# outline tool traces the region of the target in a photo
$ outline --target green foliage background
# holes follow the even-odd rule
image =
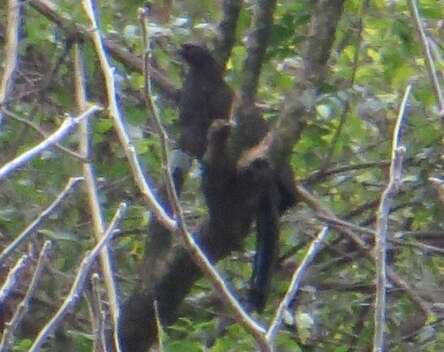
[[[390,158],[391,134],[405,87],[410,81],[414,84],[404,139],[407,149],[402,186],[390,218],[390,234],[401,242],[392,244],[394,268],[425,298],[435,304],[438,314],[429,318],[426,327],[414,329],[418,309],[401,291],[389,289],[388,336],[391,351],[442,351],[444,347],[444,330],[441,323],[444,274],[442,253],[417,246],[418,242],[444,247],[443,210],[427,179],[432,176],[442,176],[442,130],[437,114],[436,100],[428,78],[425,61],[415,28],[405,1],[373,0],[366,8],[361,0],[347,0],[329,65],[329,75],[316,108],[316,118],[309,122],[294,150],[292,164],[298,179],[304,181],[316,172],[341,166],[375,163],[370,167],[338,173],[307,184],[309,188],[341,218],[373,228],[377,203],[387,180],[387,168],[376,163]],[[288,325],[279,338],[279,351],[367,351],[371,343],[374,265],[333,233],[328,246],[316,260],[297,299],[295,310],[287,318]],[[55,25],[27,5],[20,47],[21,61],[10,109],[49,132],[58,128],[66,112],[75,113],[71,57],[65,52],[63,35]],[[123,297],[137,284],[138,265],[143,255],[143,237],[150,216],[131,178],[128,166],[108,117],[104,114],[93,119],[94,162],[100,186],[100,199],[109,220],[121,200],[130,203],[129,213],[113,246]],[[13,350],[26,351],[35,334],[61,302],[71,284],[81,257],[95,243],[85,195],[79,191],[69,197],[62,210],[52,216],[33,238],[36,248],[47,238],[54,240],[56,253],[32,308],[32,322],[23,331]],[[0,184],[0,249],[12,241],[59,193],[70,176],[81,175],[81,162],[52,148]],[[313,10],[312,1],[278,1],[272,37],[260,82],[259,96],[267,118],[275,122],[288,91],[297,82],[301,67],[301,51],[308,34],[308,25]],[[154,57],[173,82],[180,86],[183,70],[174,53],[180,43],[191,41],[210,42],[221,14],[218,0],[176,1],[169,23],[152,25],[155,41]],[[165,351],[203,351],[204,342],[214,331],[219,314],[226,314],[206,281],[201,279],[184,305],[183,318],[165,331]],[[143,76],[113,61],[117,71],[122,107],[132,137],[151,183],[156,183],[160,176],[159,144],[141,98]],[[281,240],[281,261],[274,277],[270,302],[260,320],[268,322],[286,289],[293,270],[304,255],[319,222],[305,204],[300,204],[283,219]],[[135,53],[142,53],[136,12],[142,1],[100,1],[101,27],[104,33]],[[36,132],[11,118],[0,126],[0,163],[4,164],[42,139]],[[90,351],[92,342],[86,306],[84,302],[82,308],[73,315],[46,350],[59,351],[67,336],[74,351]],[[252,236],[244,253],[237,253],[220,264],[220,270],[241,293],[246,291],[254,245]],[[444,6],[443,0],[421,0],[420,7],[423,21],[439,55],[444,56],[443,30]],[[247,2],[240,15],[237,41],[228,65],[227,81],[235,88],[239,88],[245,51],[243,39],[251,20],[251,2]],[[232,325],[210,351],[254,351],[253,340],[237,325]],[[205,208],[200,196],[198,169],[187,184],[183,202],[190,225],[197,224]],[[94,101],[104,102],[103,82],[93,50],[86,46],[90,97]],[[163,121],[173,139],[177,130],[176,109],[156,91]],[[81,23],[86,21],[78,1],[61,0],[56,3],[62,11]],[[78,137],[74,133],[62,144],[73,149],[77,147]],[[0,6],[0,30],[5,31],[5,6]],[[442,78],[444,67],[442,60],[435,62]],[[426,233],[438,234],[428,243]],[[0,57],[5,56],[1,44]],[[351,261],[344,253],[352,255]]]

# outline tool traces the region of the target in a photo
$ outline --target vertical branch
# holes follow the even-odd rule
[[[385,322],[386,300],[387,272],[386,257],[386,248],[388,225],[388,220],[391,206],[401,183],[402,162],[405,151],[405,147],[401,145],[402,133],[402,127],[405,119],[407,104],[411,89],[410,83],[406,89],[400,108],[395,128],[393,134],[391,163],[390,168],[390,178],[387,186],[382,195],[377,215],[376,228],[375,249],[376,271],[376,294],[374,322],[373,352],[382,352],[384,348],[384,334]]]
[[[91,161],[91,148],[89,122],[85,119],[80,126],[80,152],[85,157],[88,162],[83,163],[83,174],[85,182],[90,211],[92,219],[94,232],[97,242],[100,241],[101,237],[105,230],[105,222],[99,200],[94,170]],[[100,260],[113,322],[114,340],[117,352],[121,350],[118,336],[119,306],[118,293],[112,266],[112,256],[108,247],[105,245],[100,254]],[[87,106],[85,75],[83,59],[80,45],[76,43],[74,49],[74,76],[76,101],[78,110],[81,111]]]
[[[220,63],[221,63],[224,67],[229,58],[236,39],[236,30],[240,12],[243,4],[243,0],[224,0],[222,4],[223,12],[223,16],[218,26],[217,39],[215,51],[215,55]]]
[[[162,125],[157,105],[154,102],[151,81],[150,63],[151,59],[151,42],[148,33],[148,25],[149,9],[145,7],[146,8],[139,8],[139,18],[142,35],[143,46],[144,50],[144,98],[146,106],[153,118],[156,131],[160,139],[161,166],[163,173],[168,199],[173,211],[173,214],[177,214],[179,210],[177,206],[178,204],[178,199],[174,185],[170,169],[167,165],[170,165],[168,158],[168,137],[166,132]]]
[[[14,74],[17,64],[18,50],[19,38],[20,16],[22,1],[18,0],[9,0],[7,7],[6,34],[5,47],[4,51],[6,55],[4,62],[4,69],[3,76],[0,82],[0,123],[2,122],[3,116],[1,109],[2,105],[7,101],[7,96],[10,92],[13,85]]]
[[[105,352],[111,350],[107,347],[107,343],[105,335],[105,328],[106,314],[105,309],[102,302],[102,297],[100,291],[100,278],[98,274],[94,273],[91,277],[91,298],[91,316],[94,338],[93,352]]]
[[[245,61],[243,71],[244,77],[241,89],[241,98],[243,104],[251,104],[254,102],[257,92],[260,75],[265,54],[268,43],[273,22],[273,15],[276,4],[276,0],[264,0],[260,1],[257,1],[254,6],[254,11],[251,28],[251,31],[247,39],[247,57]]]
[[[359,21],[357,27],[357,31],[356,38],[355,49],[352,62],[352,71],[349,84],[349,86],[351,89],[354,85],[359,62],[362,41],[363,23],[363,18],[367,9],[368,9],[369,3],[370,0],[364,0],[361,6]],[[344,107],[340,119],[339,124],[332,138],[331,145],[325,158],[323,158],[319,172],[323,173],[330,163],[335,153],[337,145],[343,129],[347,120],[348,115],[350,110],[350,102],[348,98],[344,103]]]

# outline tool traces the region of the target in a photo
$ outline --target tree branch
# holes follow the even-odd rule
[[[215,52],[215,56],[224,67],[231,54],[232,49],[236,40],[236,32],[237,24],[241,8],[243,4],[243,0],[224,0],[222,4],[223,8],[223,17],[218,26],[217,38]]]
[[[402,127],[405,123],[405,119],[407,104],[412,85],[408,85],[405,92],[393,134],[392,145],[392,155],[390,169],[390,178],[387,186],[382,195],[377,215],[375,243],[376,279],[376,295],[374,319],[374,327],[373,352],[382,352],[384,349],[384,334],[385,322],[387,275],[386,250],[389,212],[395,195],[401,184],[402,161],[405,153],[405,147],[401,145],[401,141],[402,135],[401,131]]]
[[[18,48],[19,40],[20,18],[22,5],[22,1],[18,0],[9,0],[7,7],[6,31],[4,52],[5,56],[3,64],[3,75],[0,81],[0,124],[2,123],[3,117],[3,113],[2,108],[7,99],[7,97],[12,88],[14,80],[14,73],[17,66]]]
[[[103,234],[100,241],[96,245],[90,252],[86,254],[81,263],[76,277],[69,293],[62,305],[52,318],[42,329],[39,333],[29,351],[30,352],[38,352],[45,341],[57,328],[64,318],[74,307],[77,303],[79,299],[92,265],[104,246],[106,246],[112,237],[117,226],[125,213],[126,207],[126,203],[121,203],[114,216],[109,226]]]
[[[62,13],[52,1],[48,0],[29,0],[30,5],[43,15],[52,21],[70,37],[80,36],[81,38],[94,40],[95,36],[95,33],[82,25],[75,22],[66,14]],[[109,39],[103,38],[103,47],[108,50],[108,51],[113,58],[121,62],[129,68],[138,72],[143,73],[143,60]],[[158,71],[156,69],[152,68],[153,79],[157,86],[166,97],[174,102],[178,102],[180,93],[171,82]]]

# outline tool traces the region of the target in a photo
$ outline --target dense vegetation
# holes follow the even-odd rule
[[[270,294],[264,313],[251,315],[262,325],[269,325],[294,273],[323,226],[330,228],[310,266],[303,273],[302,285],[286,311],[276,344],[279,351],[370,351],[374,345],[375,297],[382,291],[375,273],[388,272],[386,311],[384,344],[389,351],[442,351],[444,347],[443,269],[444,235],[441,192],[444,98],[440,86],[444,70],[444,0],[419,0],[419,17],[415,17],[415,1],[402,0],[281,0],[276,2],[268,39],[258,43],[267,49],[257,72],[245,63],[251,53],[253,32],[261,26],[254,21],[257,6],[273,9],[274,1],[241,1],[232,44],[219,21],[229,15],[222,7],[237,2],[227,0],[154,0],[148,26],[152,50],[152,97],[172,147],[176,144],[179,131],[177,104],[185,68],[176,53],[181,43],[196,42],[207,45],[226,66],[226,82],[237,92],[242,103],[246,92],[252,93],[255,103],[282,143],[272,150],[289,157],[298,188],[298,203],[281,218],[279,258],[274,271]],[[133,292],[147,289],[147,280],[157,280],[156,273],[148,273],[153,254],[146,239],[153,210],[139,182],[135,182],[133,165],[128,162],[129,145],[124,145],[112,115],[120,113],[149,187],[155,192],[164,181],[162,144],[144,92],[143,47],[138,10],[142,1],[98,1],[96,12],[114,74],[118,112],[112,111],[103,62],[99,60],[84,1],[56,0],[29,0],[20,4],[17,52],[7,45],[16,28],[8,16],[15,1],[0,4],[0,80],[0,112],[0,287],[0,327],[5,328],[30,285],[41,248],[48,239],[53,245],[23,321],[14,332],[13,351],[27,351],[69,293],[83,257],[97,244],[96,236],[106,229],[123,200],[128,205],[109,247],[110,269],[115,277],[120,303]],[[162,322],[161,340],[165,351],[203,351],[208,346],[209,351],[254,351],[258,341],[240,320],[227,324],[234,311],[220,300],[213,281],[205,275],[197,280],[174,316]],[[78,304],[56,329],[54,337],[45,341],[44,351],[91,351],[93,345],[100,352],[100,331],[110,336],[114,319],[101,319],[102,312],[111,318],[113,305],[109,305],[109,283],[103,283],[104,254],[90,270],[101,274],[101,280],[87,280]],[[79,50],[83,55],[88,102],[104,108],[88,116],[91,154],[85,157],[86,127],[73,126],[73,132],[4,175],[7,164],[46,139],[71,116],[78,116],[88,108],[79,98],[79,68],[75,66]],[[218,254],[217,270],[242,303],[247,291],[255,245],[255,236],[248,236],[233,252]],[[189,230],[197,228],[208,212],[200,188],[200,168],[195,162],[179,201]],[[100,212],[92,210],[92,186],[79,181],[53,212],[42,213],[60,194],[71,177],[86,176],[85,162],[93,168]],[[373,258],[374,237],[382,234],[387,223],[387,243],[377,242],[387,255],[386,262]],[[380,207],[383,193],[396,171],[402,175],[395,192],[388,192],[389,208]],[[23,242],[6,256],[4,250],[37,218],[37,225]],[[7,68],[15,51],[18,59],[10,80]],[[21,270],[14,274],[12,269],[24,254]],[[402,116],[400,135],[396,135],[396,121]],[[403,108],[402,103],[408,85],[412,86]],[[14,283],[6,280],[12,273],[19,279]],[[295,109],[296,102],[308,109]],[[242,105],[237,112],[242,117]]]

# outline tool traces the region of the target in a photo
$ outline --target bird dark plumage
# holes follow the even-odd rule
[[[201,159],[206,149],[207,131],[213,120],[218,119],[229,120],[233,98],[233,93],[231,89],[225,82],[223,78],[223,69],[211,55],[207,48],[192,44],[184,44],[179,51],[179,54],[188,65],[189,69],[183,84],[179,108],[179,121],[180,127],[179,148],[191,156],[195,158]]]

